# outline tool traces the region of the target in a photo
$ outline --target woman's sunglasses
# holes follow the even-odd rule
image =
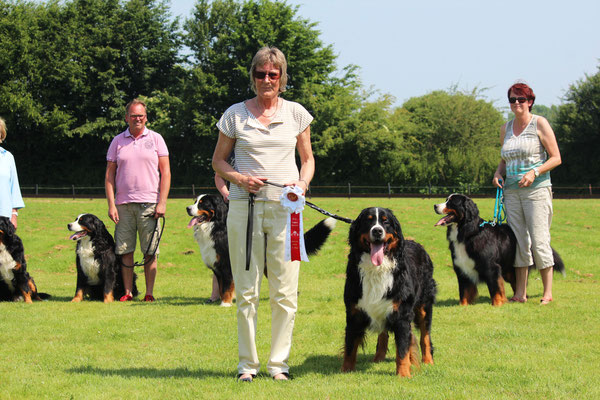
[[[261,80],[265,79],[267,75],[269,76],[270,80],[278,80],[280,76],[280,74],[275,72],[269,72],[269,73],[262,71],[255,71],[254,73],[254,77],[257,79]]]
[[[517,102],[522,104],[523,103],[527,102],[529,100],[525,97],[509,97],[509,103],[513,104]]]

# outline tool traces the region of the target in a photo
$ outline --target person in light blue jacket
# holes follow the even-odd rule
[[[21,195],[18,179],[16,167],[13,155],[8,151],[0,146],[0,216],[8,217],[17,229],[18,210],[25,206]],[[0,144],[4,141],[7,135],[5,120],[0,117]]]

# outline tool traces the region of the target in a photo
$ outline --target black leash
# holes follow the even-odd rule
[[[164,215],[155,220],[155,227],[151,238],[149,242],[145,253],[142,253],[146,256],[151,256],[148,261],[145,260],[140,262],[136,262],[132,265],[127,265],[121,262],[122,266],[128,268],[133,268],[137,266],[144,266],[152,260],[152,258],[155,254],[157,250],[164,231],[165,221]],[[162,226],[160,232],[153,250],[150,253],[150,248],[153,242],[158,231],[159,222],[157,221],[162,218]],[[151,216],[147,217],[150,218]]]
[[[253,219],[255,198],[255,194],[249,192],[248,215],[247,223],[246,246],[246,271],[249,271],[250,262],[252,249],[252,241],[253,223]]]
[[[351,224],[353,220],[348,218],[342,217],[327,211],[306,200],[305,199],[305,204],[317,211],[323,214],[338,220]],[[285,186],[280,184],[274,183],[267,180],[264,180],[263,182],[277,187],[284,188]]]

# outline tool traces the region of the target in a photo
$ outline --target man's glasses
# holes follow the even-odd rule
[[[513,104],[517,102],[522,104],[523,103],[527,102],[529,100],[525,97],[509,97],[509,103]]]
[[[131,115],[130,113],[129,117],[133,119],[142,119],[146,117],[146,115],[139,114],[135,114]]]
[[[254,74],[255,79],[264,80],[268,74],[268,76],[270,79],[271,80],[278,80],[280,76],[280,74],[275,72],[269,72],[269,73],[262,71],[255,71]]]

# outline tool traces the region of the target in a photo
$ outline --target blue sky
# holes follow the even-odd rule
[[[600,31],[597,26],[600,15],[600,0],[519,0],[426,0],[418,1],[390,0],[287,0],[288,4],[298,6],[299,15],[317,23],[323,43],[332,45],[338,57],[338,68],[354,63],[361,68],[360,76],[364,85],[394,96],[398,106],[411,97],[424,95],[435,90],[444,90],[456,85],[459,89],[490,88],[482,93],[499,108],[506,105],[506,90],[517,80],[524,80],[531,85],[537,96],[537,103],[549,106],[561,104],[561,99],[570,84],[596,73],[600,64]],[[171,0],[172,14],[188,18],[194,2],[189,0]]]

